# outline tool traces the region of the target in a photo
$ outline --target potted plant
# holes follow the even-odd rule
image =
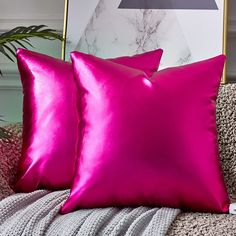
[[[26,27],[22,26],[16,27],[9,31],[4,33],[0,34],[0,54],[1,54],[5,57],[7,57],[10,61],[15,62],[17,48],[19,47],[27,49],[28,46],[33,47],[33,46],[30,41],[31,38],[36,37],[48,40],[61,40],[62,42],[63,38],[62,35],[44,25],[31,25],[33,26]],[[10,137],[8,133],[4,128],[0,127],[0,139],[6,138]],[[2,76],[2,71],[0,67],[0,76]],[[1,114],[0,116],[0,121],[3,121]]]

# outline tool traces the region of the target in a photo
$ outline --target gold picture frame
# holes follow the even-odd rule
[[[222,49],[223,47],[222,53],[226,55],[227,55],[227,45],[228,19],[228,0],[224,0],[223,18],[223,42]],[[69,7],[69,1],[71,0],[65,0],[64,15],[64,19],[63,34],[62,49],[61,57],[63,61],[64,59],[65,61],[66,47],[67,34],[68,24],[68,17],[69,11],[68,13]],[[226,84],[227,82],[227,65],[226,63],[224,70],[222,80],[222,84]]]
[[[65,60],[66,44],[67,34],[68,18],[69,1],[70,0],[65,0],[64,12],[64,16],[63,31],[63,35],[62,48],[62,52],[61,56],[62,60]]]
[[[224,14],[223,18],[224,16],[223,25],[223,54],[227,55],[227,45],[228,29],[228,0],[224,0]],[[227,82],[227,64],[226,62],[224,69],[222,80],[221,84],[226,84]]]

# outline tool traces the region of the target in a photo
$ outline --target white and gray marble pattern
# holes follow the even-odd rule
[[[181,27],[174,11],[160,10],[118,9],[121,0],[100,0],[91,19],[86,28],[77,46],[77,50],[105,58],[116,57],[126,55],[131,55],[148,51],[158,48],[164,48],[164,54],[161,66],[163,68],[185,64],[191,62],[191,51],[182,31]]]

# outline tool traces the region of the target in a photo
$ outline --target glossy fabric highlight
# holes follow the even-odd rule
[[[17,54],[19,67],[23,88],[24,97],[23,112],[23,139],[22,156],[19,168],[19,180],[16,185],[16,190],[27,192],[33,191],[39,188],[45,188],[55,190],[69,188],[72,182],[75,164],[75,159],[77,147],[78,134],[77,130],[79,118],[76,105],[77,101],[77,89],[74,82],[71,64],[37,53],[19,49]]]
[[[77,154],[77,145],[80,141],[78,129],[80,118],[80,107],[78,106],[80,93],[77,89],[73,76],[72,65],[54,58],[34,52],[28,51],[20,48],[17,53],[18,65],[20,71],[24,94],[23,141],[22,156],[18,171],[19,179],[15,187],[16,191],[30,192],[42,188],[53,190],[66,189],[71,187]],[[138,56],[113,59],[112,60],[125,65],[136,67],[142,67],[147,74],[157,70],[163,50],[159,49]]]
[[[143,205],[150,206],[180,208],[193,211],[225,213],[229,211],[229,198],[225,186],[220,165],[217,140],[216,119],[216,99],[226,56],[221,56],[193,64],[175,68],[170,68],[156,73],[151,82],[142,72],[91,56],[85,54],[74,52],[72,58],[75,75],[84,92],[82,98],[83,126],[80,131],[83,136],[83,142],[81,143],[73,186],[69,198],[60,211],[64,214],[80,208],[139,206]]]

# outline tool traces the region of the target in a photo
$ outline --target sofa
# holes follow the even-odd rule
[[[236,191],[236,84],[227,84],[220,87],[217,105],[217,115],[218,137],[221,162],[226,185],[229,193],[232,199],[234,198],[234,194]],[[167,234],[168,236],[179,235],[219,235],[223,236],[225,235],[230,236],[236,235],[236,215],[185,212],[182,211],[176,218],[169,229]],[[0,140],[0,201],[14,194],[13,188],[16,181],[17,167],[20,156],[21,148],[21,143],[22,125],[19,123],[8,125],[4,128],[10,133],[11,139]]]

